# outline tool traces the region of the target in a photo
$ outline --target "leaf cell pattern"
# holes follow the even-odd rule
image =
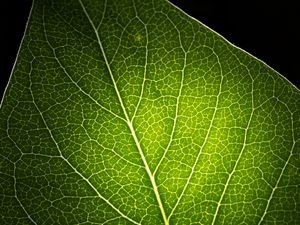
[[[257,59],[233,45],[204,25],[193,19],[168,2],[161,0],[144,1],[140,0],[98,0],[64,0],[42,1],[36,0],[33,5],[14,69],[1,103],[0,118],[0,200],[1,224],[217,224],[300,224],[300,218],[300,128],[300,91],[279,74]]]

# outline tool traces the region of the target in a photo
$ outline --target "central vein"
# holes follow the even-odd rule
[[[130,120],[127,112],[120,94],[112,72],[109,64],[101,41],[97,30],[94,24],[86,10],[81,0],[79,0],[79,2],[92,27],[94,31],[97,38],[98,43],[102,53],[108,70],[116,92],[119,101],[123,110],[127,124],[129,128],[139,152],[147,173],[151,182],[157,200],[164,222],[165,225],[169,225],[169,222],[164,209],[156,183],[154,175],[152,174],[140,144],[135,132],[133,125]]]

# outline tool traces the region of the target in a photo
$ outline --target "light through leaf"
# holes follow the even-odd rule
[[[299,170],[300,166],[299,144],[300,110],[300,91],[278,73],[259,60],[231,44],[219,35],[166,1],[123,0],[119,1],[64,0],[42,1],[36,0],[33,5],[27,27],[12,75],[1,104],[0,116],[1,224],[300,224]]]

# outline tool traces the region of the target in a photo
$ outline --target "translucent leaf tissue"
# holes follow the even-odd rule
[[[106,0],[56,0],[50,1],[36,0],[33,4],[26,30],[10,79],[1,103],[0,116],[0,224],[201,224],[300,224],[300,92],[296,87],[267,65],[244,51],[234,46],[222,37],[165,0]]]

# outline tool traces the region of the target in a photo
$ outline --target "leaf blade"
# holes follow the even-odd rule
[[[14,197],[23,208],[14,203],[10,203],[20,215],[10,217],[14,221],[29,220],[35,223],[133,223],[137,224],[210,223],[268,223],[277,222],[296,223],[299,219],[297,158],[299,141],[299,91],[263,63],[230,44],[209,29],[185,15],[164,1],[144,2],[140,1],[106,2],[73,1],[45,3],[35,2],[35,10],[14,74],[1,108],[1,159],[4,163],[0,171],[8,170],[2,177],[15,192]],[[8,219],[12,214],[4,207],[2,217]],[[4,202],[8,202],[8,191],[3,189]],[[283,215],[283,220],[274,214],[276,209]],[[290,198],[289,203],[284,200],[285,194]],[[289,210],[282,208],[283,203]]]

